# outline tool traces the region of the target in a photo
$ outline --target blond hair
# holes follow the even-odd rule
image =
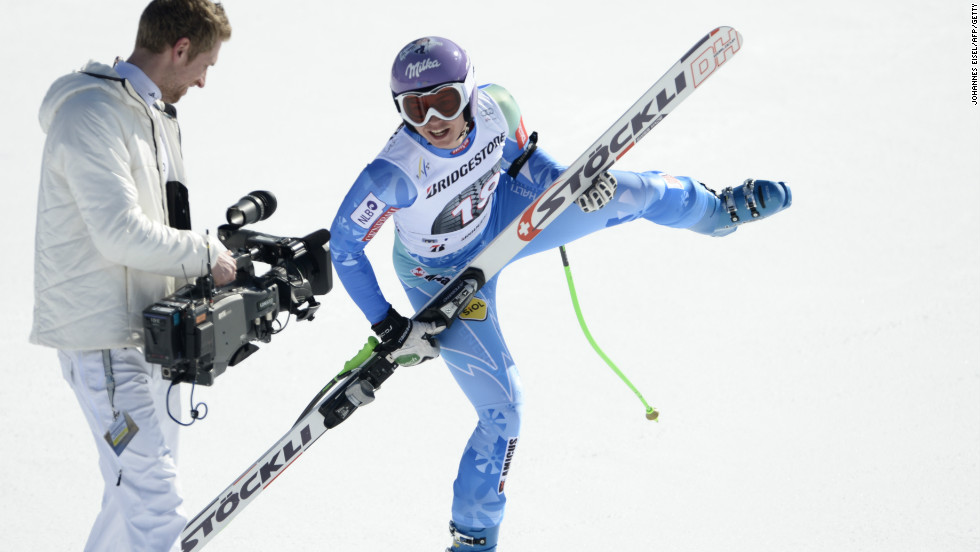
[[[231,34],[231,27],[223,6],[218,2],[210,0],[153,0],[144,10],[140,19],[135,46],[156,53],[161,53],[182,38],[190,39],[189,59],[193,60],[198,54],[209,51],[220,41],[230,40]]]

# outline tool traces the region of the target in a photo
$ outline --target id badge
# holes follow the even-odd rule
[[[111,425],[109,429],[104,436],[116,454],[119,456],[132,440],[139,429],[127,412],[122,412],[122,416],[117,418]]]

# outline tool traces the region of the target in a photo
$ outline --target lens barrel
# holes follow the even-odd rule
[[[239,227],[269,218],[275,211],[277,207],[277,201],[275,197],[271,192],[258,190],[251,193],[243,197],[234,205],[228,208],[226,215],[228,223]]]

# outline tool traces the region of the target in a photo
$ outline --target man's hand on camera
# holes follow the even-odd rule
[[[235,278],[237,270],[237,266],[230,251],[224,250],[217,258],[212,267],[212,273],[214,280],[215,286],[221,286],[233,282]]]
[[[435,322],[426,322],[414,321],[398,314],[392,306],[383,320],[373,325],[372,330],[380,337],[381,343],[375,347],[375,353],[382,355],[389,355],[399,366],[412,366],[436,357],[440,355],[440,347],[438,342],[432,337],[446,329],[446,326]]]

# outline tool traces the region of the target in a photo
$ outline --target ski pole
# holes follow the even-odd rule
[[[627,377],[605,353],[599,346],[593,337],[585,321],[580,307],[571,272],[566,250],[564,245],[559,246],[571,298],[575,312],[581,328],[588,341],[597,353],[613,371],[634,393],[642,403],[645,408],[647,420],[657,421],[660,413],[654,408],[649,405],[640,392]]]

